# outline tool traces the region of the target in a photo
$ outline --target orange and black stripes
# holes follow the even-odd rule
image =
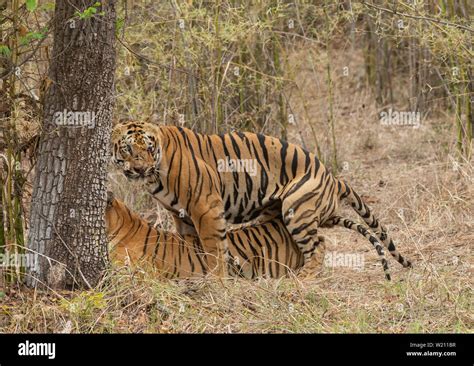
[[[156,229],[137,214],[131,211],[120,201],[114,198],[113,194],[109,191],[106,213],[107,230],[109,237],[111,258],[121,263],[129,262],[134,265],[151,266],[161,276],[165,278],[187,278],[205,276],[209,271],[208,256],[197,237],[188,235],[183,238],[176,234]],[[264,276],[274,278],[285,276],[292,272],[298,271],[303,266],[303,258],[280,219],[265,223],[242,228],[238,230],[232,230],[227,233],[230,254],[229,269],[230,275],[253,279]]]
[[[387,260],[385,259],[383,249],[379,242],[377,238],[372,235],[363,225],[358,224],[353,221],[349,219],[338,216],[334,216],[329,220],[325,223],[325,226],[331,227],[336,225],[350,229],[356,231],[362,235],[367,238],[374,247],[377,253],[380,258],[385,275],[387,280],[391,280]]]
[[[397,250],[391,238],[389,237],[385,228],[374,215],[366,204],[362,200],[358,194],[345,182],[340,181],[339,184],[339,194],[342,199],[346,200],[370,228],[374,230],[375,235],[378,237],[385,247],[390,253],[403,267],[407,268],[412,266],[411,262],[405,259]]]
[[[349,200],[357,213],[361,215],[394,257],[405,266],[411,265],[396,250],[392,240],[388,238],[386,231],[352,189],[332,175],[315,155],[298,146],[274,137],[245,132],[235,132],[219,135],[203,135],[188,129],[174,126],[157,126],[149,123],[129,122],[115,126],[112,137],[114,158],[128,178],[144,180],[150,193],[167,209],[172,212],[180,234],[184,235],[191,231],[198,236],[204,250],[215,255],[210,266],[222,269],[228,259],[229,239],[227,235],[229,224],[247,223],[260,217],[280,217],[303,257],[306,264],[310,265],[312,257],[320,243],[318,236],[318,227],[328,225],[337,214],[340,199]]]

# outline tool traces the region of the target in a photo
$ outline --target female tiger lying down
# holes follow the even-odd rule
[[[114,197],[113,192],[107,192],[106,225],[109,242],[111,258],[120,263],[126,263],[150,265],[165,278],[186,278],[206,275],[208,271],[208,261],[198,238],[192,235],[186,235],[184,239],[174,233],[156,229],[136,213],[131,211],[125,204]],[[252,279],[262,277],[279,278],[287,275],[291,272],[297,273],[303,265],[303,257],[279,217],[271,221],[228,231],[229,248],[232,258],[230,275]],[[315,259],[321,267],[324,260],[325,250],[325,242],[324,237],[319,237],[321,244],[317,249]],[[351,222],[356,228],[345,222],[343,226],[359,231],[358,224]],[[363,236],[368,235],[369,240],[375,241],[372,235],[363,232]],[[317,270],[311,273],[312,277],[316,277]]]
[[[185,278],[202,276],[208,273],[208,260],[200,242],[196,236],[186,235],[183,240],[179,235],[169,232],[156,229],[137,214],[129,210],[124,203],[116,199],[111,192],[108,192],[106,214],[107,233],[110,241],[110,252],[112,260],[123,263],[129,261],[133,264],[147,264],[151,263],[156,271],[165,278]],[[251,279],[264,276],[275,278],[285,276],[291,271],[297,271],[303,264],[303,258],[280,219],[266,223],[229,231],[227,235],[232,262],[229,273],[234,276],[239,276]],[[324,256],[324,243],[319,248],[316,257],[322,266]]]
[[[411,263],[400,255],[385,228],[349,184],[333,176],[324,166],[315,155],[294,144],[270,136],[238,131],[220,135],[199,134],[189,129],[173,126],[162,126],[141,122],[117,123],[112,132],[113,160],[128,178],[143,181],[152,195],[173,215],[178,233],[182,235],[190,234],[197,235],[205,251],[214,254],[208,258],[210,267],[222,276],[227,270],[229,244],[227,234],[229,225],[249,222],[261,216],[270,217],[280,217],[304,258],[304,271],[310,271],[319,264],[311,259],[320,244],[318,228],[339,225],[356,230],[369,239],[382,257],[381,241],[394,258],[405,267],[410,267]],[[337,211],[341,200],[347,202],[374,232],[375,236],[370,235],[366,227],[340,216]],[[389,279],[388,266],[384,258],[383,266]]]

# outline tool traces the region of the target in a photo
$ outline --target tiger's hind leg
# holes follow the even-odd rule
[[[324,248],[317,249],[321,243],[318,233],[319,219],[315,216],[316,210],[310,210],[301,208],[301,206],[295,205],[289,200],[283,200],[282,205],[283,221],[293,240],[302,254],[304,259],[304,271],[308,273],[311,271],[315,272],[319,270],[321,265],[315,255],[320,250],[324,251]],[[298,206],[298,209],[293,208]]]
[[[316,248],[310,261],[299,270],[297,274],[298,277],[304,279],[313,278],[317,277],[318,274],[322,272],[323,265],[326,252],[326,243],[324,237],[318,235],[317,238],[319,243]]]
[[[336,225],[350,229],[356,231],[362,235],[367,238],[374,247],[377,253],[380,258],[385,275],[386,279],[391,281],[391,277],[389,272],[388,263],[384,256],[383,248],[378,239],[373,235],[362,225],[358,224],[351,220],[338,216],[333,216],[325,222],[324,221],[323,227],[331,227]]]

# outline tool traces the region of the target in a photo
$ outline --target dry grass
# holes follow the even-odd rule
[[[264,279],[254,282],[237,279],[221,281],[207,279],[192,281],[162,281],[147,273],[133,272],[126,268],[114,268],[100,288],[87,292],[41,293],[23,289],[12,290],[3,295],[0,310],[0,331],[5,332],[157,332],[395,332],[473,332],[472,287],[472,245],[474,241],[473,204],[474,190],[472,161],[457,166],[450,155],[454,144],[453,117],[434,111],[418,130],[408,127],[387,127],[379,124],[377,111],[370,95],[358,82],[360,60],[356,53],[349,61],[342,55],[333,55],[336,73],[346,62],[354,72],[348,80],[336,79],[335,121],[340,162],[348,162],[342,174],[362,194],[389,229],[400,251],[414,262],[413,270],[404,270],[395,261],[390,260],[393,282],[386,282],[375,252],[364,238],[341,228],[323,230],[328,242],[328,251],[363,255],[364,265],[362,270],[340,267],[325,267],[322,275],[312,281],[302,282],[295,278],[274,280]],[[317,74],[309,66],[301,68],[297,80],[310,103],[307,108],[326,152],[324,136],[327,135],[325,89],[322,80],[312,80]],[[129,203],[142,212],[155,210],[155,206],[136,187],[127,189],[120,177],[111,180],[113,189]],[[308,126],[297,125],[290,132],[290,141],[301,142],[302,135],[309,149],[315,147]],[[304,115],[303,106],[293,99],[296,116]]]
[[[213,281],[209,279],[171,282],[161,281],[143,273],[131,272],[125,268],[113,271],[102,288],[87,292],[42,294],[23,290],[10,293],[2,304],[2,332],[129,332],[133,333],[144,332],[162,333],[183,332],[249,332],[470,332],[472,328],[472,293],[469,287],[468,266],[462,259],[458,264],[444,263],[444,257],[439,255],[437,259],[427,262],[417,259],[416,268],[409,272],[396,271],[394,282],[384,282],[380,267],[372,259],[364,272],[343,271],[327,269],[318,280],[303,283],[294,278],[274,280],[264,279],[255,282],[240,280]],[[428,250],[422,250],[417,257],[430,255]],[[456,248],[456,255],[464,255],[462,249]]]

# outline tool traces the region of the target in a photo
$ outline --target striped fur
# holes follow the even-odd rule
[[[166,278],[180,278],[199,277],[209,273],[208,260],[199,239],[191,235],[186,235],[183,240],[178,234],[156,229],[137,214],[133,212],[122,202],[114,198],[113,194],[109,191],[106,212],[107,233],[110,241],[110,252],[112,260],[122,263],[129,262],[133,264],[150,265],[162,276]],[[259,277],[279,278],[299,270],[303,264],[303,258],[281,220],[276,219],[271,222],[245,227],[241,229],[228,231],[227,236],[229,244],[229,251],[232,258],[229,266],[231,275],[252,279]],[[324,258],[324,243],[318,250],[317,256],[321,266]]]
[[[375,232],[376,236],[400,263],[407,267],[411,264],[401,257],[387,233],[360,198],[350,186],[331,175],[315,155],[297,146],[277,138],[246,132],[236,132],[220,135],[202,135],[188,129],[172,126],[160,126],[139,122],[129,122],[116,125],[112,136],[114,161],[129,179],[144,180],[150,193],[167,209],[173,214],[178,232],[182,235],[191,234],[198,235],[206,252],[211,253],[210,266],[218,269],[221,276],[225,271],[224,259],[228,254],[228,241],[226,235],[228,224],[249,222],[261,216],[281,216],[285,225],[304,257],[305,270],[310,271],[314,264],[311,259],[320,242],[317,235],[319,226],[334,226],[333,218],[337,216],[339,202],[343,199],[349,202],[355,210]],[[238,171],[232,168],[239,164],[242,169]]]
[[[338,216],[334,216],[323,225],[326,226],[331,227],[336,225],[350,229],[355,231],[366,237],[376,250],[377,254],[379,255],[384,272],[387,280],[392,280],[389,272],[388,264],[383,254],[383,249],[379,242],[377,238],[372,235],[364,226],[356,223],[350,219],[344,218]]]

